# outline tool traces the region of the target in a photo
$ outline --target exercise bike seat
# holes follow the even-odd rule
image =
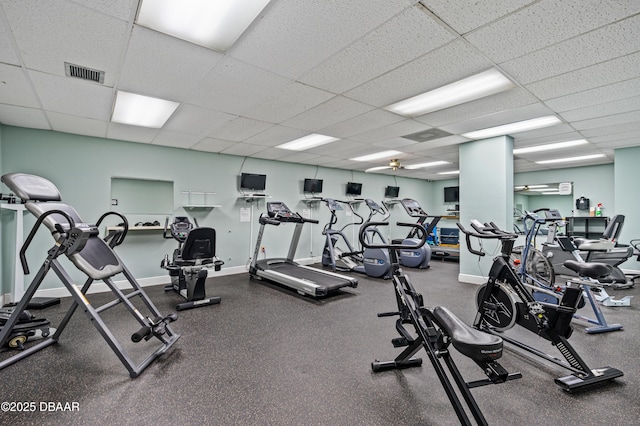
[[[575,272],[580,276],[582,276],[596,279],[607,276],[612,273],[613,269],[610,265],[604,263],[596,262],[578,262],[578,261],[569,259],[564,262],[563,266]]]
[[[446,307],[439,306],[433,309],[433,313],[434,317],[451,338],[453,346],[462,354],[478,362],[489,362],[497,360],[501,357],[503,349],[503,341],[500,337],[480,331],[467,325],[457,317]]]

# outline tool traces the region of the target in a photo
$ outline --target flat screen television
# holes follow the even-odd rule
[[[362,183],[348,182],[346,186],[346,194],[349,195],[361,195],[362,187]]]
[[[458,203],[459,201],[459,188],[460,187],[457,186],[453,187],[445,187],[444,190],[444,202],[447,203]]]
[[[323,184],[323,180],[321,179],[310,179],[306,178],[304,181],[303,192],[310,193],[320,193],[322,192]]]
[[[240,187],[245,189],[256,190],[265,190],[266,186],[266,175],[258,174],[246,173],[242,173],[240,181]]]
[[[385,189],[385,194],[384,196],[388,198],[397,198],[399,195],[399,190],[400,188],[396,186],[387,186]]]

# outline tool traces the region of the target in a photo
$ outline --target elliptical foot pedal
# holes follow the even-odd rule
[[[590,374],[582,378],[574,374],[555,379],[555,383],[563,387],[564,390],[570,393],[576,390],[595,385],[623,376],[623,372],[613,367],[604,367],[602,368],[592,370]]]

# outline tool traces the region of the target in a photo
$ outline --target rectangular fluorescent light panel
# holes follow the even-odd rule
[[[575,140],[555,143],[542,145],[533,146],[522,148],[514,149],[512,154],[521,154],[537,152],[566,148],[581,145],[589,143],[584,139],[578,139],[580,140]]]
[[[561,123],[561,120],[554,116],[545,116],[537,118],[503,125],[466,133],[460,135],[469,139],[483,139],[491,137],[505,135],[556,125]]]
[[[179,106],[179,103],[171,101],[136,94],[117,90],[115,104],[111,119],[112,122],[144,127],[155,128],[161,128]]]
[[[442,175],[446,175],[459,174],[460,172],[459,170],[455,170],[453,171],[439,172],[438,174]]]
[[[395,156],[403,153],[398,151],[392,150],[387,150],[389,151],[384,151],[353,158],[348,159],[354,161],[364,161],[362,162],[372,161],[384,158],[388,158],[391,159],[391,157]]]
[[[311,134],[301,138],[276,146],[276,148],[298,151],[302,151],[333,142],[339,140],[339,138],[337,138],[319,134]]]
[[[514,83],[501,73],[495,69],[490,69],[483,72],[422,94],[416,96],[400,102],[395,103],[385,108],[390,111],[408,117],[413,117],[450,107],[491,95],[514,87]]]
[[[405,169],[415,169],[431,167],[441,165],[450,164],[449,162],[445,161],[437,161],[433,162],[423,163],[418,164],[408,165],[404,166]]]
[[[270,0],[191,0],[187,1],[165,0],[143,0],[136,20],[137,24],[223,53],[232,46],[261,12]]]
[[[537,161],[534,163],[539,164],[549,164],[565,162],[572,162],[600,158],[606,156],[603,154],[591,154],[593,155],[588,155],[575,157],[571,157],[563,158],[548,160]]]

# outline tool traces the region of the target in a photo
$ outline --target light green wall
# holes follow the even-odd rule
[[[625,223],[620,238],[620,242],[627,245],[631,239],[640,239],[640,197],[638,197],[638,166],[640,163],[640,147],[629,148],[619,149],[615,151],[615,159],[614,174],[616,183],[614,192],[615,196],[616,213],[625,214]],[[624,268],[640,270],[640,263],[634,257],[621,265]]]
[[[575,199],[584,196],[590,200],[592,206],[602,203],[604,207],[603,214],[609,216],[618,213],[616,209],[613,189],[618,182],[614,180],[614,167],[612,163],[607,165],[590,166],[519,173],[514,176],[514,185],[573,182],[573,195],[571,199],[571,205],[567,205],[567,200],[563,197],[557,200],[557,207],[564,216],[589,216],[588,211],[575,211]],[[534,201],[537,196],[532,196],[530,201],[535,207],[530,209],[542,207],[554,207],[554,196],[550,196]],[[546,206],[541,204],[547,203],[551,204]]]
[[[254,203],[254,220],[250,223],[240,223],[240,209],[252,205],[239,198],[238,177],[241,172],[267,174],[266,193],[272,196],[271,200],[284,201],[292,210],[301,212],[308,207],[302,200],[302,181],[307,178],[325,179],[322,196],[344,199],[346,181],[363,182],[362,196],[382,201],[385,187],[390,184],[400,186],[401,195],[422,201],[431,199],[432,195],[429,182],[422,180],[288,163],[210,153],[31,129],[1,126],[2,136],[1,166],[3,173],[21,172],[39,175],[51,180],[59,189],[65,202],[73,206],[85,221],[94,222],[106,211],[110,210],[111,180],[112,176],[174,181],[174,215],[195,216],[201,226],[211,226],[217,230],[217,251],[228,267],[243,267],[251,256],[258,230],[257,215],[265,211],[265,200]],[[178,244],[173,240],[163,240],[160,231],[130,232],[126,242],[116,250],[137,278],[166,276],[159,266],[163,256],[172,252]],[[313,218],[320,220],[320,224],[309,226],[303,233],[296,255],[300,258],[321,254],[323,243],[321,231],[329,216],[326,206],[320,202],[310,208]],[[13,212],[2,212],[2,224],[3,274],[3,293],[10,291],[15,248]],[[269,257],[285,256],[293,227],[268,228],[263,241]],[[34,274],[52,244],[51,236],[42,228],[27,253],[30,266]],[[184,210],[187,199],[181,192],[186,190],[216,192],[211,201],[223,207],[214,209]],[[396,208],[390,221],[407,221],[406,212]],[[51,277],[42,288],[60,287],[57,278]],[[25,233],[35,223],[31,215],[25,215]],[[84,278],[70,266],[69,271],[77,281]],[[361,204],[357,212],[366,215],[369,210]],[[143,215],[134,217],[133,221],[145,220]],[[352,219],[345,216],[343,223]],[[118,223],[115,217],[110,225]],[[164,218],[147,216],[155,220]]]

